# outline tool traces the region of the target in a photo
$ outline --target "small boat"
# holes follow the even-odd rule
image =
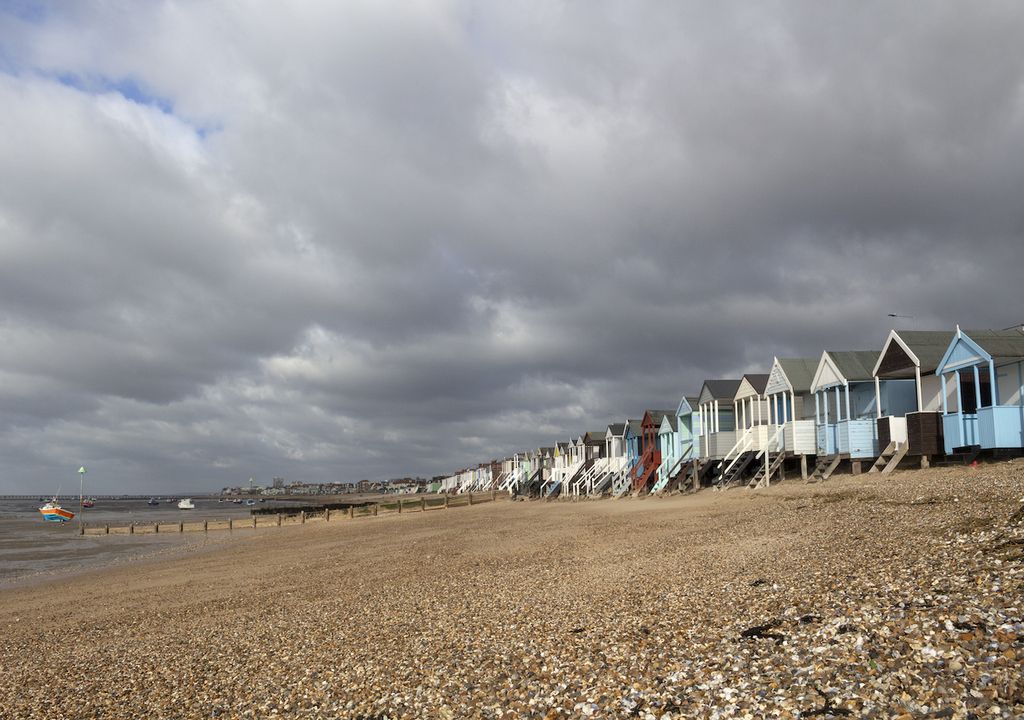
[[[44,520],[54,522],[66,522],[71,520],[75,517],[74,513],[61,507],[58,503],[55,497],[39,508],[39,512],[43,515]]]
[[[247,506],[252,506],[256,505],[256,501],[252,499],[248,499],[243,503]]]
[[[242,502],[242,500],[237,498],[230,501],[234,504],[241,504]]]
[[[160,502],[157,498],[150,498],[147,503],[150,506],[157,506],[161,503]]]
[[[82,499],[81,504],[82,508],[93,508],[95,505],[95,498],[89,498],[87,499]]]
[[[177,502],[177,507],[180,509],[195,509],[195,506],[191,499],[192,498],[185,498]]]

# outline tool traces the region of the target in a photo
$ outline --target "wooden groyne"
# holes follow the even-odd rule
[[[300,525],[309,523],[338,521],[414,512],[429,512],[492,502],[504,496],[492,491],[488,493],[476,493],[428,498],[405,499],[400,498],[390,502],[371,502],[360,504],[349,504],[340,509],[333,504],[326,506],[310,506],[273,509],[265,508],[253,512],[250,517],[194,520],[180,520],[176,522],[133,522],[126,525],[97,524],[81,523],[79,535],[127,535],[227,531]]]

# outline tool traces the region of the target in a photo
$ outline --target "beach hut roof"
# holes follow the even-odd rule
[[[699,398],[699,402],[707,402],[713,400],[733,399],[741,383],[741,379],[714,379],[712,380],[705,380]]]
[[[889,334],[873,367],[872,376],[891,378],[915,378],[915,367],[919,368],[921,373],[932,373],[938,365],[955,335],[954,331],[932,331],[906,330],[898,331],[894,329]]]
[[[775,358],[766,391],[771,394],[788,390],[798,394],[807,393],[811,388],[819,360],[811,358]]]
[[[745,374],[741,380],[740,384],[734,396],[735,400],[743,399],[756,396],[760,397],[765,394],[765,389],[768,383],[769,374]]]
[[[877,351],[825,351],[822,355],[810,390],[815,391],[822,388],[853,381],[864,381],[873,379],[872,368],[878,355]]]
[[[678,429],[678,419],[675,415],[670,413],[664,416],[659,426],[659,432],[676,432]]]
[[[1000,360],[1016,361],[1024,357],[1024,332],[1019,328],[1004,330],[962,331],[958,328],[948,348],[936,369],[937,372],[949,372],[960,368],[994,361],[998,364]]]
[[[867,380],[873,377],[872,367],[879,354],[875,351],[828,351],[828,355],[836,367],[846,380]]]
[[[746,374],[742,377],[760,394],[763,394],[768,382],[769,376],[768,374]]]
[[[624,434],[625,430],[625,423],[613,423],[608,425],[607,434],[610,434],[614,437],[620,437]]]
[[[1020,327],[1008,330],[962,331],[962,334],[970,338],[994,359],[1007,358],[1017,358],[1024,357],[1024,332]]]
[[[677,416],[694,412],[697,410],[699,403],[699,398],[694,396],[683,396],[677,406],[676,413]]]
[[[665,416],[674,414],[674,412],[670,410],[645,410],[645,419],[649,416],[654,427],[658,427]]]
[[[630,431],[636,436],[640,436],[642,433],[642,424],[641,420],[633,419],[627,419],[627,425]]]

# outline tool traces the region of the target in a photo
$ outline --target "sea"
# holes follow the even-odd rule
[[[108,524],[112,527],[146,523],[249,518],[252,507],[193,496],[194,510],[178,510],[176,500],[161,499],[159,505],[151,506],[146,498],[97,499],[95,507],[79,510],[77,497],[60,500],[63,507],[76,513],[74,520],[61,523],[44,521],[38,509],[44,504],[37,499],[0,499],[0,589],[73,574],[94,568],[167,553],[204,541],[203,533],[171,533],[124,535],[79,535],[79,518],[91,527]]]

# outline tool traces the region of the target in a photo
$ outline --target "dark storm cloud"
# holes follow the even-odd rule
[[[491,5],[444,1],[396,8],[377,3],[270,8],[241,3],[181,2],[114,8],[105,3],[23,4],[0,16],[0,351],[0,492],[36,489],[85,462],[100,489],[205,488],[276,475],[308,480],[438,473],[677,403],[707,378],[767,370],[773,355],[818,356],[823,348],[877,348],[895,311],[916,327],[1005,326],[1019,321],[1024,127],[1024,12],[1015,3],[933,4],[927,13],[889,3],[723,5],[590,3]]]

